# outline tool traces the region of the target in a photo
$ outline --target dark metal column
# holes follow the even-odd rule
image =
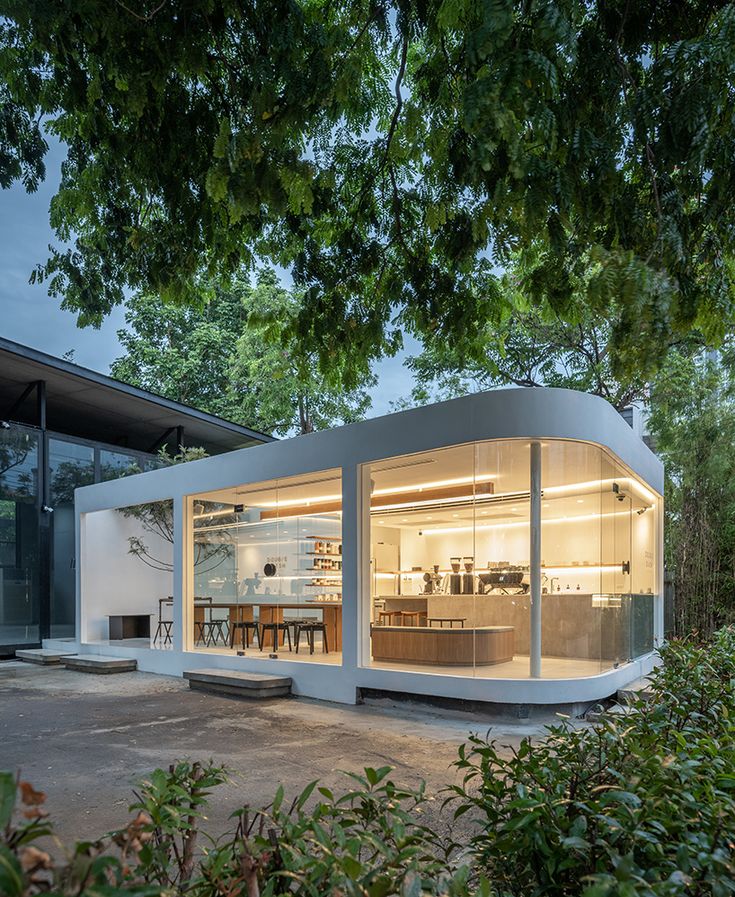
[[[49,638],[51,630],[52,551],[52,511],[48,511],[49,503],[49,459],[47,426],[46,381],[36,381],[36,419],[40,432],[38,462],[39,541],[39,619],[40,639]]]

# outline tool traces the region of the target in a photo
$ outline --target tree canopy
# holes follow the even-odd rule
[[[281,436],[300,434],[362,419],[372,403],[368,389],[376,382],[370,371],[361,373],[352,389],[330,384],[319,369],[315,353],[298,353],[289,326],[301,307],[299,294],[282,288],[274,271],[260,271],[254,286],[240,276],[229,289],[216,289],[214,298],[202,308],[161,303],[157,295],[136,295],[127,300],[126,327],[117,333],[125,354],[113,362],[110,373],[116,378],[264,432]]]
[[[430,348],[449,338],[469,358],[481,358],[485,348],[478,336],[488,322],[500,325],[513,313],[512,295],[499,285],[497,267],[514,268],[526,301],[565,317],[580,300],[610,323],[615,368],[654,369],[672,335],[698,330],[711,342],[721,338],[733,319],[733,190],[735,7],[716,0],[596,0],[336,0],[257,0],[245,4],[222,0],[47,3],[7,0],[0,26],[0,185],[21,178],[31,190],[43,175],[43,124],[69,147],[50,218],[61,243],[36,272],[84,324],[98,324],[129,288],[185,303],[200,303],[205,284],[226,282],[261,257],[289,268],[304,300],[288,326],[303,351],[316,353],[322,367],[347,383],[374,357],[397,350],[404,330],[415,334]]]

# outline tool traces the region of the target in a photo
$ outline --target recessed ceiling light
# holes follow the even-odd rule
[[[455,518],[458,518],[459,516],[460,515],[456,513],[452,515],[454,519]]]
[[[481,510],[481,515],[487,515],[488,513],[488,511],[484,510],[482,512]]]
[[[431,520],[434,518],[431,516],[427,516],[426,518],[427,520]]]
[[[511,510],[512,512],[516,512],[517,510],[517,508],[516,507],[512,507]]]
[[[401,521],[404,522],[408,522],[408,518],[402,518]]]
[[[584,503],[584,500],[582,499],[577,499],[577,503]]]
[[[385,520],[380,520],[379,519],[378,524],[382,525],[385,524]]]

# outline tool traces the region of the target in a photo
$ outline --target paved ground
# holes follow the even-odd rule
[[[224,831],[230,812],[246,803],[260,807],[268,802],[280,782],[291,795],[315,778],[338,788],[345,770],[358,771],[365,766],[392,765],[397,780],[412,785],[424,778],[433,796],[456,777],[451,765],[469,730],[488,731],[503,744],[516,745],[525,734],[542,734],[541,724],[516,724],[388,706],[346,706],[301,699],[252,702],[191,692],[183,680],[140,673],[103,676],[18,664],[0,663],[0,769],[19,770],[34,786],[48,792],[47,805],[62,841],[98,836],[126,821],[133,783],[151,770],[179,758],[212,759],[229,767],[234,781],[213,795],[209,830]],[[442,795],[431,807],[440,807]]]

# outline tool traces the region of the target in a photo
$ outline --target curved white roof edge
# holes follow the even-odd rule
[[[356,464],[462,444],[493,439],[564,439],[595,443],[608,449],[655,491],[663,495],[664,466],[611,405],[602,398],[567,389],[518,387],[492,390],[371,419],[328,430],[263,445],[254,446],[178,466],[84,487],[76,491],[78,509],[82,512],[231,486]]]

